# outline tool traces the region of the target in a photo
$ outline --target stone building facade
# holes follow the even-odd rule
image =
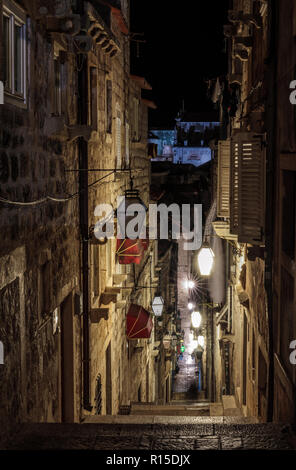
[[[270,130],[269,137],[273,144],[273,151],[270,157],[272,163],[271,167],[272,175],[270,186],[273,196],[269,202],[269,210],[270,216],[269,225],[273,238],[272,248],[273,254],[271,261],[272,282],[271,293],[273,301],[273,341],[274,379],[274,418],[278,421],[296,422],[295,394],[296,390],[296,367],[290,357],[294,350],[292,343],[296,338],[296,304],[295,245],[296,241],[295,228],[295,210],[296,158],[295,151],[296,147],[295,132],[295,102],[293,98],[295,86],[295,45],[296,25],[295,21],[296,7],[295,2],[286,0],[279,5],[275,1],[272,5],[272,12],[274,32],[271,41],[272,58],[269,70],[269,89],[273,91],[269,96],[269,105],[276,109],[277,113],[268,113]]]
[[[4,347],[4,364],[0,365],[1,383],[1,421],[7,423],[17,421],[79,421],[87,414],[118,414],[122,406],[129,406],[132,401],[155,401],[155,381],[154,328],[149,339],[126,340],[126,317],[131,303],[138,303],[150,312],[154,289],[145,287],[153,282],[157,260],[156,242],[147,243],[139,264],[119,264],[116,238],[99,240],[94,235],[94,227],[98,220],[95,210],[98,204],[109,204],[116,210],[117,198],[130,189],[138,190],[142,201],[148,206],[150,199],[150,161],[147,154],[148,114],[149,101],[142,100],[141,89],[148,86],[144,79],[130,75],[129,2],[123,1],[59,2],[2,0],[0,4],[1,21],[0,80],[4,88],[4,103],[0,107],[1,130],[0,135],[1,226],[0,339]]]
[[[271,1],[230,1],[229,22],[225,27],[229,50],[229,68],[227,77],[219,83],[223,140],[218,143],[217,154],[217,220],[212,223],[216,233],[227,241],[226,273],[228,282],[226,303],[217,315],[217,349],[222,367],[217,389],[220,394],[227,388],[234,395],[246,415],[252,415],[263,421],[267,419],[283,422],[295,422],[295,366],[291,360],[296,333],[295,327],[295,108],[293,95],[295,75],[295,3],[288,0],[280,3]],[[225,363],[225,344],[227,344],[227,360]],[[228,379],[225,385],[225,370]]]
[[[225,79],[217,79],[215,91],[219,90],[221,125],[223,140],[218,141],[216,166],[214,171],[217,203],[217,217],[213,224],[214,231],[220,237],[226,240],[225,257],[225,274],[227,282],[225,288],[225,301],[216,314],[216,340],[215,363],[218,370],[216,385],[216,396],[221,399],[222,395],[234,395],[239,406],[245,416],[254,416],[263,421],[271,418],[272,412],[271,408],[273,389],[270,356],[272,352],[270,345],[271,300],[268,296],[268,275],[266,271],[265,254],[269,248],[269,231],[265,220],[266,210],[266,170],[268,162],[266,155],[266,145],[268,146],[266,117],[267,109],[267,59],[270,53],[269,44],[270,39],[269,35],[270,9],[267,1],[256,1],[243,2],[236,0],[231,3],[228,14],[229,24],[224,26],[228,47],[228,73]]]

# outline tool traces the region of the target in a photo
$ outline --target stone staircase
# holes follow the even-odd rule
[[[94,417],[86,424],[34,424],[30,423],[21,425],[15,431],[13,435],[0,445],[1,450],[93,450],[100,450],[109,451],[112,455],[118,451],[127,450],[131,451],[138,450],[249,450],[291,450],[296,449],[294,431],[291,427],[278,424],[252,424],[245,422],[239,422],[237,417],[229,417],[228,419],[237,421],[225,423],[223,417],[214,417],[144,416],[131,415],[108,417],[109,423],[102,417]],[[113,417],[113,422],[109,419]]]
[[[295,429],[291,425],[255,423],[253,418],[248,418],[241,416],[235,404],[234,397],[223,397],[222,403],[196,402],[191,400],[173,401],[167,405],[156,405],[152,403],[132,403],[130,415],[93,415],[86,417],[81,424],[36,424],[28,423],[20,425],[14,431],[5,441],[0,442],[0,449],[9,450],[102,450],[115,452],[122,450],[254,450],[292,450],[296,449]]]

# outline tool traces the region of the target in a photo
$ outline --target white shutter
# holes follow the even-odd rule
[[[230,217],[230,140],[223,141],[218,141],[218,177],[217,200],[217,215],[220,217]]]
[[[264,244],[265,217],[265,150],[263,144],[263,135],[248,133],[238,133],[233,137],[232,148],[232,164],[234,168],[232,182],[233,206],[233,223],[237,225],[238,241],[242,243],[248,243],[256,245]]]

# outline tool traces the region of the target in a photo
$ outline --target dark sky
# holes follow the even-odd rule
[[[167,126],[173,123],[184,98],[186,110],[198,112],[212,110],[212,105],[206,96],[206,88],[203,79],[214,77],[225,72],[226,58],[224,51],[223,25],[227,23],[227,16],[228,0],[185,0],[181,1],[161,0],[131,0],[131,32],[144,32],[147,43],[140,45],[140,59],[136,58],[135,44],[132,42],[132,72],[144,75],[153,88],[148,97],[154,100],[158,107],[157,111],[150,111],[150,126]]]

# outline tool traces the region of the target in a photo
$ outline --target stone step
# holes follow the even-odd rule
[[[156,424],[175,425],[182,424],[187,425],[210,424],[255,424],[256,420],[251,417],[235,417],[213,416],[186,416],[182,415],[180,416],[176,415],[172,416],[168,415],[106,415],[104,416],[92,415],[85,418],[82,424],[135,424],[139,425],[144,424]]]
[[[232,418],[209,418],[187,418],[169,417],[173,420],[162,417],[151,417],[151,421],[143,422],[148,417],[138,416],[92,416],[93,419],[109,418],[110,422],[95,422],[84,424],[24,424],[18,427],[10,438],[0,444],[1,450],[108,450],[112,451],[144,449],[148,450],[167,449],[217,450],[250,449],[286,450],[295,449],[294,431],[292,427],[279,424],[248,424],[244,420],[226,424],[222,420]]]
[[[241,410],[237,407],[235,397],[231,395],[224,395],[222,396],[223,414],[226,416],[238,416],[236,417],[242,416]]]

